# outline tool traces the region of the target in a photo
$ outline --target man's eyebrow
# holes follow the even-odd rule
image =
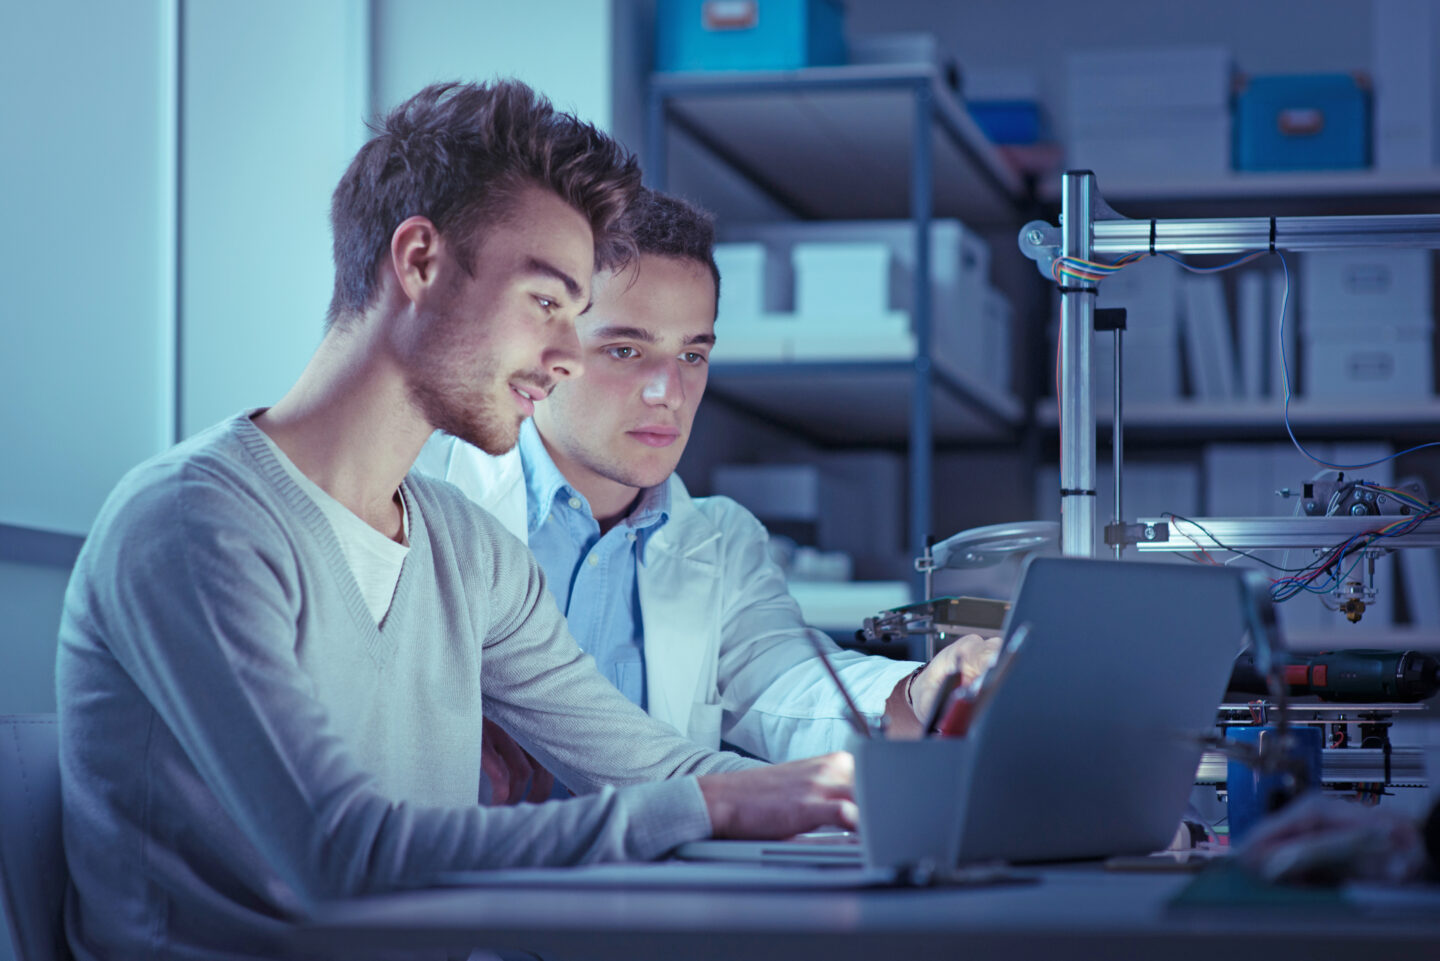
[[[582,288],[576,279],[564,271],[546,261],[532,256],[528,258],[525,267],[527,273],[549,277],[559,280],[564,286],[570,297],[575,300],[579,300],[582,294]]]
[[[587,336],[599,340],[630,340],[653,344],[657,342],[657,337],[648,329],[621,325],[607,325],[594,330]],[[684,342],[684,346],[712,345],[717,341],[714,333],[702,333],[691,336]]]
[[[589,336],[596,339],[609,340],[633,340],[648,343],[654,343],[656,339],[652,332],[642,328],[619,325],[608,325],[593,330]]]

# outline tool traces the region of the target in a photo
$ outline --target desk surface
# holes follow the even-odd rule
[[[1098,867],[1040,869],[1037,883],[964,888],[752,892],[618,888],[434,889],[367,898],[327,906],[296,933],[300,947],[348,952],[356,957],[377,956],[402,948],[525,949],[560,958],[615,959],[674,958],[700,959],[824,957],[827,961],[883,959],[1076,957],[1198,959],[1209,961],[1273,960],[1277,957],[1423,959],[1440,958],[1440,891],[1430,889],[1399,897],[1364,897],[1344,902],[1323,896],[1308,905],[1166,906],[1193,875],[1108,872]]]

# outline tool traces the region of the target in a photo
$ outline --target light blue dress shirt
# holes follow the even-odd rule
[[[548,586],[580,647],[595,659],[598,669],[629,699],[643,709],[647,707],[643,643],[643,629],[636,575],[646,540],[668,520],[669,496],[665,483],[645,490],[630,514],[602,536],[587,499],[571,487],[551,459],[531,420],[523,423],[518,444],[527,490],[527,523],[530,548],[544,572]]]

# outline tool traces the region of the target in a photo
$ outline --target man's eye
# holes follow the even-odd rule
[[[682,355],[682,358],[687,364],[696,365],[706,362],[707,359],[705,355],[697,352],[687,352]]]
[[[629,346],[620,346],[610,348],[609,353],[617,359],[628,359],[635,356],[636,352],[634,348]]]
[[[548,312],[552,311],[558,307],[558,302],[554,300],[541,296],[536,296],[536,300],[540,307]]]

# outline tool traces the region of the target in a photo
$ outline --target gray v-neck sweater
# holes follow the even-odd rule
[[[406,480],[411,544],[389,612],[377,627],[320,509],[292,480],[246,414],[218,425],[128,473],[105,504],[76,565],[66,598],[57,664],[65,843],[74,886],[66,911],[67,933],[78,958],[284,956],[286,924],[316,900],[424,884],[446,870],[652,858],[710,829],[694,774],[745,767],[751,762],[699,749],[633,706],[601,677],[571,639],[528,550],[450,485],[414,474]],[[482,708],[584,797],[539,806],[480,808]]]

